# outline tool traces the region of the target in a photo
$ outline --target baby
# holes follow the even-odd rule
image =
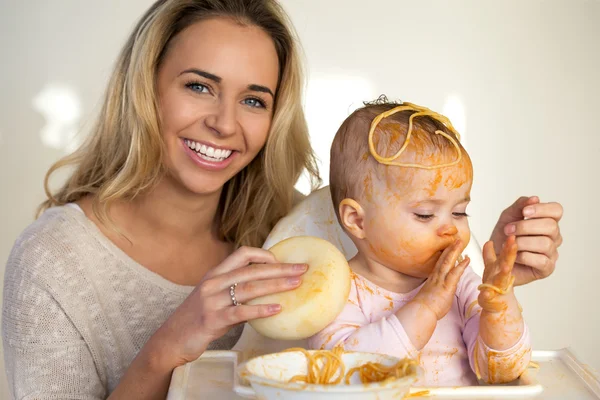
[[[345,120],[335,136],[331,151],[330,188],[339,221],[358,249],[358,254],[348,262],[353,272],[349,299],[344,309],[334,322],[309,340],[310,348],[327,350],[342,345],[345,350],[384,353],[401,358],[410,357],[418,360],[426,375],[416,384],[435,386],[460,386],[477,384],[477,377],[489,383],[509,382],[519,377],[527,367],[531,353],[529,334],[512,287],[512,269],[517,253],[515,238],[510,236],[497,256],[492,241],[483,246],[485,268],[482,280],[469,266],[469,258],[460,256],[471,238],[466,209],[469,203],[473,174],[471,160],[459,141],[459,136],[448,119],[425,108],[408,103],[394,104],[379,101],[357,110]]]

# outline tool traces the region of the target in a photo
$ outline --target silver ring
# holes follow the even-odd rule
[[[235,291],[236,288],[238,284],[236,283],[234,283],[231,287],[230,285],[230,290],[229,292],[233,306],[238,306],[242,303],[240,303],[236,300]]]

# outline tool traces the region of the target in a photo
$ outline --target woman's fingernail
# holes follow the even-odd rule
[[[299,271],[303,271],[307,270],[308,266],[305,264],[294,264],[293,267],[294,270]]]
[[[532,207],[528,206],[523,209],[523,215],[526,217],[532,217],[530,216],[534,215],[535,211],[534,207]]]
[[[516,226],[511,224],[510,224],[505,227],[505,233],[508,235],[514,234],[516,231]]]
[[[281,305],[278,304],[268,305],[268,311],[272,313],[279,312],[281,309]]]
[[[295,278],[290,278],[288,279],[288,283],[290,286],[294,286],[298,285],[301,281],[302,280],[298,277],[293,277]]]

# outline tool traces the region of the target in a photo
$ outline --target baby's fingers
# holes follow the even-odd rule
[[[494,280],[494,284],[500,288],[505,289],[509,286],[513,268],[517,255],[518,247],[516,243],[516,236],[509,236],[503,246],[500,256],[499,263],[500,269],[497,275]]]
[[[470,263],[470,258],[466,255],[463,261],[462,261],[449,272],[446,279],[447,286],[455,288],[457,286],[460,279],[465,270]]]
[[[439,272],[442,277],[445,277],[456,265],[457,260],[461,253],[462,243],[461,239],[457,239],[454,243],[444,250],[438,261],[439,267]]]
[[[492,241],[489,241],[484,244],[482,251],[483,258],[485,267],[483,275],[483,282],[487,282],[490,277],[494,275],[496,267],[497,260],[494,245]]]

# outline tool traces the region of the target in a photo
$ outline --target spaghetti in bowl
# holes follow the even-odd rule
[[[415,362],[407,359],[402,360],[388,355],[358,352],[346,352],[339,350],[328,351],[292,349],[287,351],[256,357],[243,364],[238,371],[239,377],[249,383],[250,387],[236,386],[235,391],[242,396],[268,400],[275,399],[298,400],[323,398],[328,400],[339,399],[347,400],[354,399],[394,399],[403,398],[422,371]]]

